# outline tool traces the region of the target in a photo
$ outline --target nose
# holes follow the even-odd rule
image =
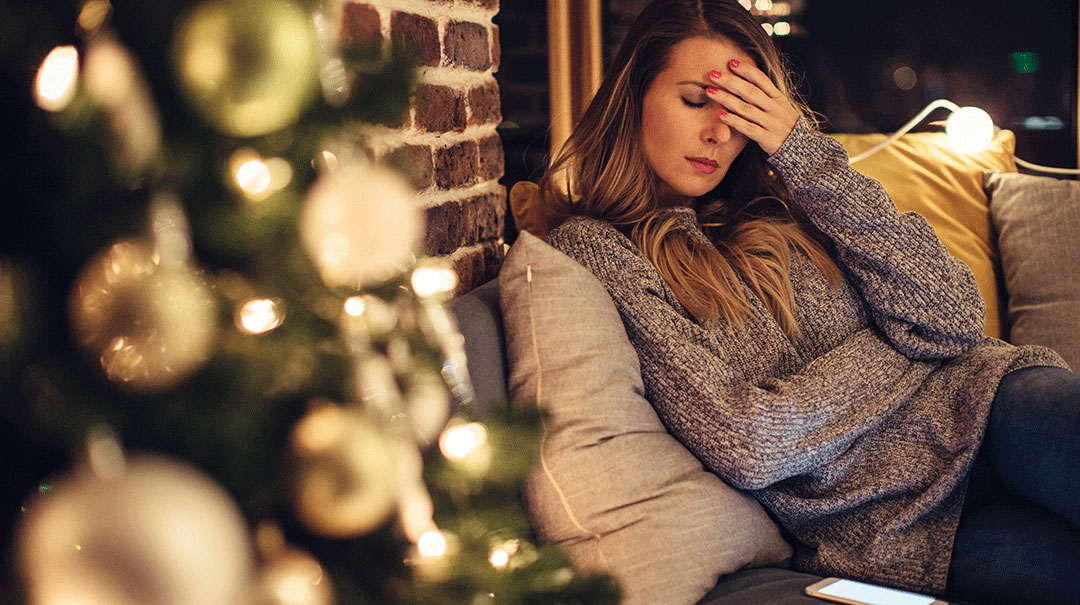
[[[702,132],[702,140],[707,143],[719,145],[726,142],[732,138],[732,130],[728,125],[721,121],[718,115],[713,114],[708,118],[708,122],[704,126]]]

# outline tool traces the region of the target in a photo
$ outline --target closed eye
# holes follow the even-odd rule
[[[696,102],[689,100],[682,96],[683,103],[689,107],[696,108],[701,108],[705,106],[708,101]]]

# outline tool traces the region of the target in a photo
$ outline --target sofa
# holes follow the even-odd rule
[[[522,487],[522,496],[539,539],[561,543],[578,567],[612,573],[622,584],[626,603],[822,603],[805,595],[804,588],[821,578],[788,569],[791,549],[782,531],[753,499],[723,484],[668,435],[643,397],[637,362],[611,300],[587,271],[534,236],[548,226],[529,223],[537,214],[521,204],[531,199],[528,183],[513,189],[510,205],[521,232],[508,253],[499,277],[451,301],[464,341],[479,412],[492,405],[540,405],[546,412],[541,436],[541,461]],[[911,133],[854,167],[883,183],[899,209],[923,214],[952,253],[970,266],[987,304],[986,335],[1022,344],[1042,344],[1056,349],[1074,367],[1080,366],[1080,314],[1071,313],[1080,303],[1080,182],[1017,173],[1013,132],[1001,130],[988,149],[971,155],[950,150],[942,133]],[[836,135],[852,155],[872,146],[885,135]]]

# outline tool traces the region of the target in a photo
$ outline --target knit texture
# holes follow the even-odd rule
[[[790,272],[802,337],[793,343],[746,284],[742,284],[754,316],[739,329],[723,320],[698,323],[687,313],[654,267],[645,261],[630,240],[607,222],[574,216],[550,234],[547,241],[592,271],[611,295],[639,357],[646,396],[669,431],[724,481],[757,497],[796,542],[796,568],[821,575],[837,575],[935,594],[943,591],[969,469],[979,447],[998,381],[1011,370],[1037,365],[1066,365],[1056,353],[1043,347],[1018,347],[982,336],[984,307],[970,270],[946,251],[921,215],[897,212],[881,184],[850,169],[842,145],[801,122],[769,161],[793,191],[805,215],[835,243],[835,257],[847,280],[835,287],[809,258],[794,249]],[[688,236],[711,246],[690,208],[678,208],[680,227]]]

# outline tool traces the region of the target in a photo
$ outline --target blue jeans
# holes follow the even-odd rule
[[[946,592],[949,599],[970,603],[1080,603],[1080,375],[1059,368],[1033,367],[1009,373],[1001,381],[994,400],[983,445],[973,468],[968,491],[956,537]]]

